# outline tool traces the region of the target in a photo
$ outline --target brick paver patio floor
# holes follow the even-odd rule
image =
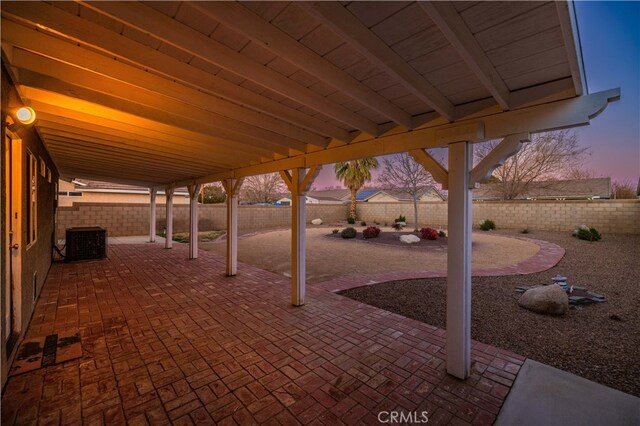
[[[378,424],[378,412],[394,410],[428,412],[429,424],[492,424],[525,358],[474,341],[472,375],[464,382],[445,374],[443,330],[309,286],[306,306],[297,309],[289,305],[290,282],[287,278],[246,265],[240,265],[238,277],[224,278],[224,259],[210,252],[201,252],[198,260],[188,260],[185,244],[166,251],[158,244],[110,246],[109,260],[53,265],[26,335],[32,337],[70,329],[80,329],[84,353],[83,358],[10,378],[2,397],[2,424],[195,424]]]

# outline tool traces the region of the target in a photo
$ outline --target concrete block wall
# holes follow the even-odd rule
[[[78,203],[71,207],[59,207],[57,216],[56,233],[58,239],[64,238],[65,228],[85,226],[98,226],[106,228],[110,236],[147,235],[149,227],[149,204],[116,204],[94,203]],[[291,218],[291,208],[287,206],[239,206],[239,227],[240,231],[289,227]],[[199,229],[204,231],[209,230],[222,229],[226,228],[226,207],[222,204],[199,206]],[[326,222],[335,222],[344,221],[348,213],[348,206],[331,204],[308,204],[306,208],[306,218],[308,223],[315,218],[321,218]],[[189,206],[181,205],[174,205],[174,232],[188,232],[189,226]],[[157,205],[157,228],[160,232],[166,227],[165,205]]]
[[[640,200],[595,200],[591,201],[514,201],[474,202],[473,213],[474,226],[483,219],[493,219],[500,228],[552,230],[557,231],[570,231],[580,224],[596,227],[600,232],[623,233],[640,233]],[[148,233],[149,206],[144,204],[102,204],[84,203],[58,209],[57,238],[64,238],[64,229],[75,226],[105,226],[111,236],[144,235]],[[239,206],[239,227],[240,231],[290,227],[290,206]],[[358,203],[358,220],[390,224],[401,214],[407,217],[410,224],[413,220],[413,203]],[[447,227],[447,202],[424,202],[419,204],[419,226]],[[345,221],[348,213],[348,205],[325,204],[308,204],[307,209],[307,222],[320,217],[325,223]],[[199,205],[199,227],[202,231],[226,228],[226,207],[221,205]],[[189,207],[177,204],[174,208],[174,232],[188,232]],[[165,226],[165,208],[159,205],[157,209],[157,228],[160,232]]]
[[[570,231],[582,224],[594,227],[602,232],[619,233],[640,233],[640,200],[571,200],[567,201],[509,201],[473,202],[473,218],[474,228],[483,219],[492,219],[500,228],[521,229],[527,228],[543,230]],[[358,219],[370,222],[390,223],[401,214],[407,217],[409,223],[413,223],[413,203],[359,203],[358,208]],[[419,204],[419,226],[428,226],[447,227],[447,202],[427,202]]]

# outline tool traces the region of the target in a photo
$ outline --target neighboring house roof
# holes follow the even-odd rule
[[[371,188],[367,188],[361,190],[357,192],[356,197],[356,201],[366,201],[377,194],[381,192],[384,192],[380,189]]]
[[[611,185],[610,178],[600,178],[567,180],[545,181],[532,182],[526,193],[515,198],[519,199],[579,199],[610,198],[611,194]],[[499,183],[489,183],[483,184],[477,189],[473,189],[473,199],[478,200],[490,200],[503,199],[498,188]]]
[[[409,192],[399,189],[383,189],[382,192],[401,201],[413,201],[413,196]],[[423,189],[419,194],[419,198],[423,197],[426,195],[430,194],[442,200],[445,200],[444,196],[433,186],[430,186]]]
[[[77,179],[72,182],[75,184],[77,191],[86,192],[100,192],[123,193],[138,193],[149,194],[149,188],[137,186],[91,180]],[[186,187],[181,188],[176,188],[174,191],[174,195],[188,195],[188,191]],[[160,191],[159,192],[164,193],[164,191]]]

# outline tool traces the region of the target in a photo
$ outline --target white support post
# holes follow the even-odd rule
[[[472,196],[469,187],[469,172],[472,165],[472,145],[468,141],[449,144],[449,162],[448,225],[447,295],[446,324],[446,365],[448,373],[461,379],[465,379],[470,375],[471,359],[471,254],[472,220]]]
[[[200,191],[201,185],[189,185],[188,187],[190,199],[190,227],[189,250],[189,259],[198,259],[198,198]]]
[[[306,288],[306,220],[305,216],[306,202],[306,193],[321,169],[319,166],[314,166],[307,171],[303,168],[293,168],[290,175],[287,171],[281,171],[281,176],[289,188],[291,195],[291,212],[292,216],[291,227],[291,277],[292,281],[291,290],[291,302],[293,306],[301,306],[305,304]]]
[[[173,200],[174,188],[165,188],[166,200],[166,221],[165,244],[165,249],[172,249],[173,222]]]
[[[150,205],[149,228],[149,242],[154,243],[156,242],[156,200],[157,190],[154,188],[150,188],[149,192],[150,196]]]
[[[239,191],[244,179],[227,179],[223,181],[223,186],[227,196],[227,243],[226,272],[227,276],[235,276],[237,272],[238,231],[238,201]]]

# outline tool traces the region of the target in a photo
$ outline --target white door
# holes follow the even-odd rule
[[[22,214],[22,192],[23,156],[22,141],[7,131],[5,138],[5,194],[7,194],[5,206],[6,224],[6,239],[7,245],[6,256],[5,299],[6,306],[4,308],[6,329],[4,337],[8,357],[13,350],[21,329],[21,258],[22,234],[21,230]]]

